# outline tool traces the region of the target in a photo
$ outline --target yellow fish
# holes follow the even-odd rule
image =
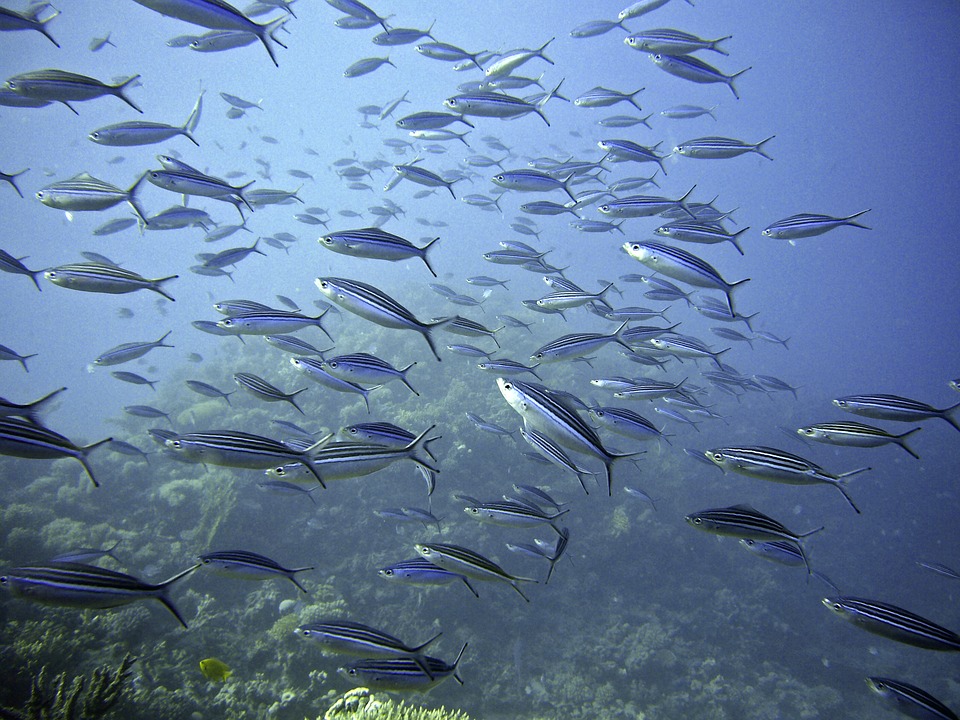
[[[199,665],[202,673],[209,680],[214,681],[225,682],[232,672],[226,664],[215,658],[208,658],[200,661]]]

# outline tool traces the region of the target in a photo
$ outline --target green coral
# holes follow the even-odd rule
[[[618,537],[626,533],[630,530],[631,523],[630,518],[625,508],[622,505],[615,508],[610,522],[609,531],[613,537]]]
[[[7,720],[77,720],[104,717],[120,699],[130,674],[130,668],[136,658],[127,653],[117,669],[113,672],[107,667],[97,668],[90,678],[78,675],[69,682],[65,672],[59,674],[51,680],[47,680],[47,667],[43,667],[31,684],[31,695],[21,709],[0,706],[0,718]]]
[[[374,695],[366,688],[355,688],[342,695],[318,720],[381,720],[470,720],[469,716],[461,711],[442,707],[429,709],[410,704],[404,701],[395,701],[384,695]]]

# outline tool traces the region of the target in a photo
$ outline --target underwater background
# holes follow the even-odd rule
[[[368,623],[416,645],[443,631],[429,651],[451,663],[466,642],[459,677],[407,702],[458,709],[474,718],[742,718],[895,717],[863,682],[875,674],[909,681],[958,709],[960,684],[955,657],[873,636],[831,616],[820,600],[836,593],[889,601],[957,631],[960,584],[917,563],[960,564],[957,430],[933,417],[909,441],[919,460],[891,445],[870,450],[801,443],[779,429],[849,418],[830,402],[843,395],[890,392],[945,409],[958,403],[960,264],[956,250],[960,12],[954,2],[818,4],[675,0],[625,23],[630,32],[669,27],[724,41],[726,55],[699,54],[727,74],[749,68],[730,88],[675,78],[623,43],[624,29],[578,39],[570,31],[594,19],[616,20],[621,3],[390,1],[370,6],[391,25],[422,29],[471,53],[550,46],[518,71],[571,100],[597,86],[633,93],[642,107],[580,107],[556,98],[517,120],[473,116],[464,143],[411,139],[394,121],[412,112],[433,110],[482,73],[424,57],[410,45],[380,49],[370,39],[384,28],[341,29],[335,3],[299,0],[281,32],[275,68],[260,43],[216,54],[167,46],[171,37],[205,31],[127,0],[71,0],[48,26],[59,48],[35,31],[0,34],[2,77],[53,67],[109,81],[140,73],[142,85],[126,91],[148,119],[181,125],[204,92],[195,146],[183,137],[144,147],[103,147],[86,138],[95,128],[141,117],[115,97],[40,108],[1,107],[0,167],[24,192],[0,184],[1,248],[34,270],[72,263],[94,250],[150,278],[180,275],[163,286],[175,303],[145,291],[126,296],[77,292],[10,274],[0,275],[0,343],[31,359],[0,363],[0,396],[21,404],[67,386],[43,422],[81,446],[111,436],[151,453],[145,458],[97,448],[88,458],[101,486],[95,489],[78,463],[0,456],[0,572],[80,547],[117,548],[100,564],[157,583],[211,550],[249,549],[296,568],[307,595],[282,577],[255,584],[199,570],[169,591],[189,629],[152,601],[104,611],[43,606],[4,593],[0,602],[0,706],[22,709],[37,676],[81,676],[136,656],[116,713],[132,718],[316,718],[352,686],[336,672],[345,662],[294,636],[295,627],[331,616]],[[560,362],[538,368],[544,384],[599,404],[627,406],[666,430],[668,441],[639,443],[601,431],[608,448],[647,453],[615,464],[608,498],[599,462],[577,455],[592,472],[585,495],[573,474],[526,459],[523,439],[482,432],[465,413],[516,431],[521,421],[497,390],[496,377],[442,346],[468,341],[493,352],[495,343],[434,331],[443,361],[438,363],[417,333],[384,329],[346,311],[323,318],[338,353],[370,352],[403,368],[420,396],[393,382],[363,398],[330,391],[296,373],[285,354],[256,338],[213,337],[191,327],[194,320],[221,320],[212,303],[239,297],[275,305],[282,294],[314,316],[317,275],[359,279],[388,293],[421,320],[459,314],[495,329],[503,312],[533,324],[496,333],[502,356],[525,362],[538,347],[569,332],[614,332],[617,324],[575,308],[563,319],[529,311],[519,302],[549,293],[539,273],[483,260],[503,240],[527,240],[573,281],[594,292],[615,281],[607,302],[665,309],[668,323],[705,341],[743,374],[779,377],[797,391],[724,394],[698,376],[716,367],[710,359],[640,369],[606,346],[591,364]],[[736,293],[736,309],[786,343],[722,341],[687,303],[647,301],[647,286],[618,278],[650,271],[620,250],[624,241],[649,241],[662,218],[627,219],[619,232],[589,233],[570,227],[571,215],[533,217],[539,238],[512,230],[521,203],[563,195],[505,192],[491,212],[458,200],[471,192],[496,197],[495,172],[462,162],[477,153],[521,169],[534,159],[600,161],[599,140],[624,137],[665,154],[683,141],[709,134],[760,142],[773,161],[753,153],[721,161],[668,156],[655,186],[633,191],[677,198],[696,184],[692,199],[730,212],[744,255],[728,245],[684,245],[732,281],[750,278]],[[262,492],[262,471],[177,462],[146,431],[160,426],[178,433],[229,429],[283,438],[278,418],[320,434],[370,420],[389,421],[418,434],[434,424],[440,473],[431,498],[410,462],[296,497]],[[296,190],[300,202],[244,209],[247,230],[208,245],[201,228],[94,235],[93,230],[130,209],[65,213],[37,202],[36,191],[84,171],[126,190],[155,160],[164,152],[233,183]],[[555,541],[555,532],[486,526],[465,515],[457,493],[493,501],[515,483],[543,486],[565,506],[571,542],[545,585],[546,562],[511,553],[504,544]],[[839,593],[799,569],[761,561],[729,539],[696,532],[683,518],[694,511],[750,503],[796,532],[826,527],[803,542],[811,567],[831,579]],[[683,450],[764,444],[802,455],[835,473],[871,466],[845,486],[863,514],[855,514],[833,489],[772,484],[699,463]],[[529,604],[503,583],[421,588],[387,582],[376,570],[414,556],[421,542],[447,542],[477,550],[513,574],[541,580],[523,585]],[[436,278],[418,260],[390,263],[330,253],[316,242],[323,232],[371,226],[387,199],[403,210],[382,227],[419,245],[440,236],[429,256]],[[699,397],[718,416],[682,426],[641,401],[618,402],[590,379],[635,374],[707,388]],[[791,242],[762,237],[762,228],[801,211],[846,216],[869,208],[862,224]],[[303,413],[238,392],[228,402],[189,391],[187,379],[233,391],[235,372],[253,372],[296,396]],[[195,253],[214,252],[284,232],[297,237],[283,249],[263,243],[226,278],[191,274]],[[155,340],[170,330],[169,345],[121,367],[156,382],[155,387],[120,382],[92,360],[120,343]],[[481,299],[465,279],[482,273],[509,280],[473,309],[454,306],[429,288],[436,281]],[[406,180],[386,192],[393,168],[420,156],[422,166],[458,182],[430,193]],[[342,158],[386,161],[355,189],[338,172]],[[398,523],[375,512],[407,506],[429,508],[442,524]],[[145,182],[136,197],[150,215],[179,202],[179,197]],[[610,163],[600,180],[653,174],[656,164]],[[200,197],[189,200],[225,226],[240,220],[228,205]],[[668,119],[659,111],[682,103],[712,108],[715,118]],[[360,58],[388,56],[392,64],[352,79],[343,71]],[[608,128],[597,121],[617,113],[651,117],[648,127]],[[216,657],[232,671],[225,681],[208,678],[198,665]],[[259,104],[232,119],[221,91]],[[383,120],[356,108],[407,99]],[[160,408],[169,418],[144,419],[123,411],[133,404]],[[297,335],[323,349],[332,343],[309,327]],[[326,228],[296,219],[318,207]],[[90,40],[108,35],[112,44],[91,52]],[[917,425],[875,422],[898,434]],[[656,506],[624,491],[642,488]]]

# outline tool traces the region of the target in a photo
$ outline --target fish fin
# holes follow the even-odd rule
[[[736,99],[740,100],[740,96],[734,84],[734,80],[744,73],[753,68],[750,66],[734,74],[728,78],[727,83],[730,88]]]
[[[758,143],[753,147],[753,151],[757,153],[770,160],[774,159],[760,149],[763,145],[776,137],[775,135],[771,135],[771,136],[763,140]]]
[[[141,75],[137,74],[129,78],[120,84],[112,86],[108,86],[114,95],[115,95],[126,103],[139,113],[143,115],[143,111],[128,97],[124,94],[124,90],[129,85],[140,79]]]
[[[896,444],[897,444],[917,460],[921,459],[918,453],[915,452],[906,442],[906,438],[921,430],[921,427],[917,427],[906,432],[900,435],[894,436]]]

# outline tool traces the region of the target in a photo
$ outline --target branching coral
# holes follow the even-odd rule
[[[97,668],[89,679],[84,676],[78,676],[69,681],[64,671],[48,681],[46,665],[42,668],[32,683],[31,694],[22,710],[0,706],[0,718],[7,720],[87,720],[105,716],[119,700],[130,674],[130,667],[136,659],[128,653],[114,672],[107,667]]]

